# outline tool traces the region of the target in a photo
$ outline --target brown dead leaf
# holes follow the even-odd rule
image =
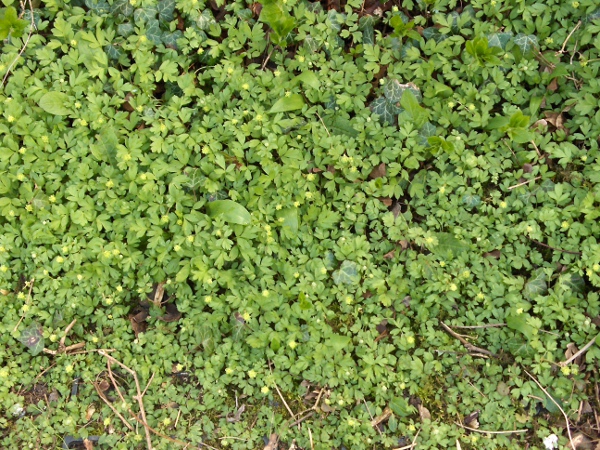
[[[479,428],[479,424],[478,419],[480,412],[481,411],[477,410],[465,417],[463,421],[466,426],[472,428],[477,429]]]
[[[379,165],[372,169],[372,170],[369,175],[370,180],[371,179],[382,178],[386,176],[386,164],[384,163],[380,163]]]
[[[242,404],[238,409],[235,414],[231,415],[232,414],[227,414],[226,420],[230,423],[236,423],[240,421],[241,420],[241,416],[245,410],[246,408],[245,404]]]
[[[178,15],[177,18],[177,24],[176,28],[181,31],[184,31],[185,29],[185,23],[184,18],[180,15]]]
[[[134,97],[132,93],[127,93],[125,97],[124,101],[122,105],[124,110],[128,112],[132,112],[136,110],[135,109],[131,104],[130,102],[133,97]]]
[[[422,422],[426,420],[431,420],[431,415],[429,410],[421,404],[419,404],[418,407],[419,416],[420,416]]]
[[[387,319],[383,319],[376,327],[377,332],[378,332],[381,334],[387,331],[388,320]]]
[[[556,129],[561,129],[565,130],[563,125],[564,121],[562,114],[562,112],[550,112],[546,111],[548,112],[543,112],[546,117],[547,122],[548,122],[553,125]]]
[[[550,83],[547,88],[549,91],[554,92],[557,90],[558,86],[558,82],[557,78],[554,78]]]
[[[1,289],[0,291],[0,295],[1,294],[6,296],[10,294],[10,291],[3,289]]]
[[[165,291],[164,290],[165,283],[158,283],[153,286],[153,290],[149,296],[149,298],[156,306],[160,307],[162,303]]]
[[[319,173],[323,172],[323,169],[322,169],[315,167],[311,169],[310,168],[309,173]]]
[[[138,337],[139,333],[144,333],[147,329],[148,323],[147,325],[146,319],[148,316],[148,311],[143,310],[135,314],[129,315],[129,319],[136,338]]]
[[[158,317],[158,320],[161,320],[165,322],[175,322],[179,320],[181,318],[182,314],[179,312],[175,303],[167,303],[165,307],[166,313],[164,316]]]
[[[569,359],[579,351],[579,350],[575,344],[574,343],[570,343],[568,344],[567,345],[567,349],[565,352],[565,358],[568,359]]]
[[[524,173],[532,173],[533,169],[533,165],[528,163],[526,163],[523,165],[523,169]]]
[[[254,17],[257,18],[259,17],[262,10],[262,4],[258,2],[254,2],[250,7]]]
[[[51,402],[58,401],[60,398],[58,391],[55,389],[53,389],[51,393],[49,395],[48,400]]]
[[[326,403],[325,402],[321,404],[320,403],[320,408],[323,412],[330,413],[334,411],[335,409]]]
[[[334,10],[338,12],[340,12],[341,8],[340,0],[327,0],[327,10]]]
[[[100,391],[104,393],[105,392],[110,388],[110,383],[106,380],[102,380],[98,383],[98,387]]]
[[[395,255],[395,250],[393,250],[387,253],[382,257],[385,259],[393,259]]]
[[[405,240],[401,240],[397,242],[401,247],[403,251],[407,249],[409,246],[409,242]]]
[[[541,132],[542,131],[546,129],[548,125],[548,122],[544,119],[540,119],[534,123],[531,127],[533,130]]]
[[[487,252],[483,254],[483,257],[488,258],[492,258],[499,259],[501,255],[501,251],[496,249],[490,252]]]
[[[395,219],[396,218],[400,215],[402,211],[401,210],[402,205],[400,203],[396,203],[392,208],[391,211],[393,214]]]
[[[278,446],[279,439],[277,434],[273,433],[274,434],[271,434],[270,438],[267,444],[264,448],[264,450],[277,450]]]
[[[386,207],[390,207],[393,203],[393,201],[391,198],[387,197],[379,197],[378,200],[380,200]]]
[[[573,436],[572,442],[573,446],[569,442],[568,448],[575,450],[592,450],[593,444],[591,440],[581,432]]]
[[[371,427],[375,427],[382,423],[386,421],[390,418],[392,414],[392,410],[388,407],[386,407],[380,415],[374,418],[371,422]]]
[[[90,440],[86,438],[83,441],[84,446],[85,450],[93,450],[94,446],[93,442]]]
[[[89,421],[95,412],[95,408],[92,404],[91,407],[90,405],[86,411],[86,421]]]

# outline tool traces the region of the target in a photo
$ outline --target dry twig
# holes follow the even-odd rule
[[[598,339],[598,335],[591,340],[581,349],[565,361],[558,364],[562,367],[563,367],[569,364],[580,356],[584,354],[596,341]]]
[[[539,383],[537,379],[526,370],[524,371],[535,383],[546,395],[548,399],[550,399],[561,412],[566,422],[566,426],[569,439],[572,449],[576,449],[577,448],[573,441],[573,438],[571,432],[570,426],[569,419],[567,415],[563,409],[554,399],[543,386]]]
[[[460,335],[455,332],[447,325],[443,322],[440,321],[441,326],[443,327],[446,332],[461,342],[473,356],[484,356],[497,357],[497,355],[485,349],[475,346],[469,342]]]

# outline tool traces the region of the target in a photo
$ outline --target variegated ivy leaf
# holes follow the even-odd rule
[[[311,36],[307,35],[304,41],[304,45],[313,53],[316,53],[321,47],[319,43]]]
[[[471,208],[476,207],[480,204],[481,204],[481,197],[478,195],[472,195],[468,194],[463,196],[462,201],[462,202],[467,208]]]
[[[216,23],[216,22],[211,11],[207,9],[202,12],[202,14],[197,18],[196,23],[197,27],[201,30],[205,31],[209,29],[212,24]]]
[[[559,286],[566,290],[570,290],[575,293],[583,293],[585,290],[585,281],[579,274],[575,273],[565,273],[560,276],[558,282]]]
[[[147,7],[143,8],[139,8],[134,11],[134,21],[137,23],[147,23],[151,21],[156,19],[157,11],[156,7]]]
[[[510,40],[512,38],[513,34],[509,32],[503,32],[499,33],[493,33],[488,35],[488,47],[497,47],[505,50],[507,44]]]
[[[434,27],[428,27],[423,30],[423,37],[428,40],[432,39],[437,43],[439,43],[448,38],[449,37],[445,35],[440,33],[438,29]]]
[[[351,285],[356,284],[360,281],[360,276],[358,272],[358,264],[352,261],[345,260],[342,264],[339,270],[333,272],[333,278],[334,282],[338,285],[343,284]]]
[[[523,54],[526,54],[532,51],[536,47],[538,46],[538,41],[536,36],[532,35],[526,35],[520,32],[514,39],[515,44],[520,48]]]
[[[402,99],[402,95],[406,89],[409,89],[413,94],[419,103],[422,99],[422,95],[419,87],[412,83],[401,84],[398,80],[390,79],[385,83],[383,88],[385,97],[392,103],[398,103]]]
[[[182,32],[180,30],[176,30],[172,33],[168,32],[162,34],[162,41],[166,47],[167,46],[174,48],[177,48],[177,40],[182,38],[183,36]]]
[[[134,31],[134,27],[133,24],[129,23],[123,23],[118,25],[117,29],[117,33],[121,36],[126,37],[130,36]]]
[[[158,16],[159,20],[165,22],[170,22],[174,20],[175,0],[162,0],[157,3]]]
[[[340,32],[345,20],[345,14],[339,13],[333,9],[328,11],[327,18],[327,24],[334,30]]]
[[[157,45],[162,44],[162,33],[160,29],[159,22],[156,18],[152,20],[147,23],[146,37]]]
[[[546,281],[547,278],[546,273],[540,270],[525,284],[523,293],[525,297],[530,299],[541,295],[545,295],[548,290],[547,282]]]
[[[429,140],[429,138],[437,135],[437,128],[432,124],[428,120],[422,127],[419,132],[419,143],[424,146],[428,146],[429,144],[428,138]]]
[[[375,45],[375,41],[374,28],[371,26],[366,26],[362,29],[363,35],[363,44],[371,45]]]
[[[395,124],[399,112],[399,108],[384,97],[379,97],[372,102],[370,106],[372,112],[378,115],[380,120],[387,123],[391,124]]]
[[[113,4],[111,10],[112,14],[120,14],[124,16],[128,17],[132,15],[134,11],[134,7],[129,0],[116,0]]]
[[[104,50],[108,57],[113,60],[118,60],[123,54],[123,53],[118,47],[113,44],[109,44],[104,47]]]
[[[92,0],[85,0],[85,5],[92,11],[96,14],[101,15],[102,15],[109,12],[110,10],[110,5],[104,0],[100,0],[96,1]]]

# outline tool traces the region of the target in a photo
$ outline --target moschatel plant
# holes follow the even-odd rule
[[[599,410],[593,386],[597,381],[600,268],[600,181],[598,92],[600,10],[595,1],[472,1],[465,7],[455,0],[389,2],[272,0],[257,3],[192,0],[50,0],[20,4],[6,0],[0,14],[2,89],[0,93],[0,403],[0,445],[5,448],[60,448],[66,438],[98,437],[97,448],[172,448],[178,445],[240,449],[290,447],[327,449],[421,447],[426,448],[543,449],[553,433],[562,447],[581,430],[597,439],[591,412]]]

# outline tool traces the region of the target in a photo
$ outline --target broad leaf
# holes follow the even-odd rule
[[[401,397],[393,397],[389,405],[391,410],[397,415],[401,417],[406,417],[416,412],[416,409],[411,405],[408,402],[405,398]]]
[[[42,96],[38,104],[42,109],[51,114],[58,115],[67,115],[70,113],[70,109],[65,105],[68,105],[70,100],[68,95],[64,93],[60,92],[48,92]]]
[[[397,116],[400,111],[400,109],[386,98],[384,97],[379,97],[372,102],[370,106],[372,112],[378,115],[380,120],[389,124],[395,124]]]
[[[526,35],[520,32],[514,39],[515,44],[519,47],[524,55],[530,52],[538,46],[537,36],[533,35]]]
[[[449,233],[437,233],[438,244],[434,247],[430,249],[432,252],[443,256],[451,258],[463,252],[468,251],[469,248],[467,244],[464,243]]]
[[[218,200],[213,202],[208,203],[207,206],[208,215],[212,218],[220,218],[226,222],[241,225],[248,225],[251,221],[250,213],[241,205],[231,200]]]
[[[528,319],[532,316],[526,313],[519,314],[513,314],[506,317],[506,323],[509,328],[519,332],[529,339],[532,339],[535,334],[537,334],[537,330],[533,326],[528,323]]]
[[[546,274],[540,270],[525,284],[523,293],[525,297],[530,299],[547,293],[548,289],[546,281]]]
[[[276,113],[293,111],[301,109],[305,104],[303,96],[299,94],[292,94],[292,95],[285,97],[280,98],[272,107],[269,111],[269,113]]]
[[[345,284],[350,285],[357,284],[360,280],[360,276],[358,272],[358,266],[356,262],[346,260],[342,264],[339,270],[333,272],[333,278],[334,282],[338,285]]]
[[[410,114],[416,126],[420,128],[427,122],[429,115],[428,111],[421,107],[417,99],[413,93],[410,89],[406,89],[403,93],[400,103],[402,107],[406,112]]]
[[[349,345],[351,341],[350,337],[345,336],[336,334],[333,334],[330,338],[325,341],[325,345],[327,345],[335,354],[340,352]]]
[[[19,339],[21,343],[25,345],[29,348],[32,355],[35,356],[42,352],[44,345],[44,340],[42,332],[42,327],[38,324],[35,323],[23,331]]]
[[[488,45],[491,47],[497,47],[505,50],[507,44],[510,40],[512,38],[513,34],[509,32],[503,32],[499,33],[493,33],[488,36]]]

